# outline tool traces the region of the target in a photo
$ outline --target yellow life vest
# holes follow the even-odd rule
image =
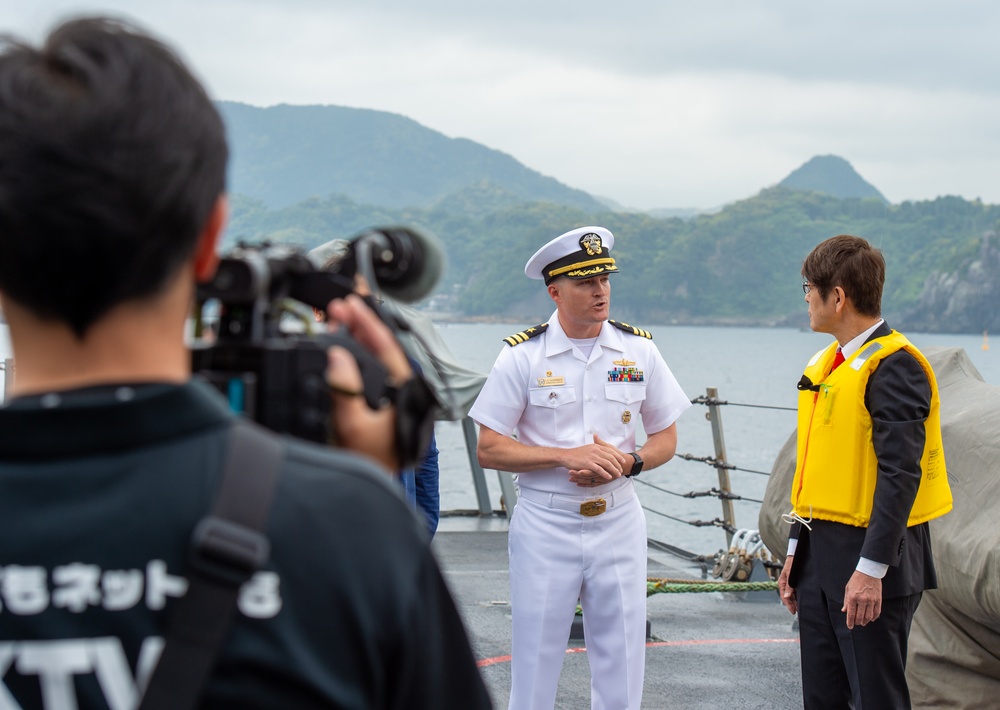
[[[931,390],[930,410],[925,423],[926,440],[920,463],[921,481],[906,525],[913,526],[943,515],[952,509],[952,497],[947,477],[940,425],[940,401],[935,375],[926,358],[903,335],[894,331],[889,335],[868,342],[834,371],[830,372],[837,349],[836,342],[816,354],[806,367],[804,375],[819,386],[819,391],[802,390],[799,395],[796,469],[790,500],[796,515],[867,527],[870,519],[877,476],[877,460],[872,440],[872,420],[864,401],[867,383],[876,366],[887,356],[903,348],[913,355],[925,371]]]

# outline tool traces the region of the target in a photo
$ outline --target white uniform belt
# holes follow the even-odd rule
[[[523,487],[519,487],[519,496],[538,504],[551,508],[559,509],[578,513],[589,517],[602,514],[606,509],[619,505],[632,498],[635,494],[635,488],[633,483],[629,481],[612,491],[596,495],[575,496],[551,493]]]

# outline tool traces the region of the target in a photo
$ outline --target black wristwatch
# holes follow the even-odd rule
[[[637,452],[631,452],[631,456],[635,459],[634,463],[630,471],[625,477],[630,477],[638,475],[642,471],[643,465],[643,460]]]

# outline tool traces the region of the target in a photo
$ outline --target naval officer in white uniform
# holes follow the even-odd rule
[[[676,449],[676,421],[690,403],[646,331],[609,319],[610,275],[619,270],[610,254],[615,239],[608,229],[592,226],[572,230],[547,243],[528,260],[524,271],[529,278],[543,280],[557,309],[548,322],[509,337],[469,415],[479,424],[478,458],[484,467],[516,472],[519,498],[509,530],[510,579],[513,620],[511,710],[549,710],[554,707],[560,671],[578,598],[581,604],[591,672],[592,709],[597,710],[639,710],[643,686],[646,618],[646,524],[631,477],[669,461]],[[640,417],[648,440],[636,451],[636,427]]]

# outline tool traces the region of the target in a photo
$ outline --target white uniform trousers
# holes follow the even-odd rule
[[[509,710],[550,710],[554,707],[560,673],[578,598],[581,604],[591,678],[592,710],[639,710],[644,680],[646,617],[646,521],[631,480],[611,495],[602,494],[609,506],[603,514],[587,518],[578,511],[552,507],[552,495],[522,490],[509,529],[510,580],[513,623],[512,644],[512,685]],[[555,496],[557,504],[573,503],[571,497]]]

